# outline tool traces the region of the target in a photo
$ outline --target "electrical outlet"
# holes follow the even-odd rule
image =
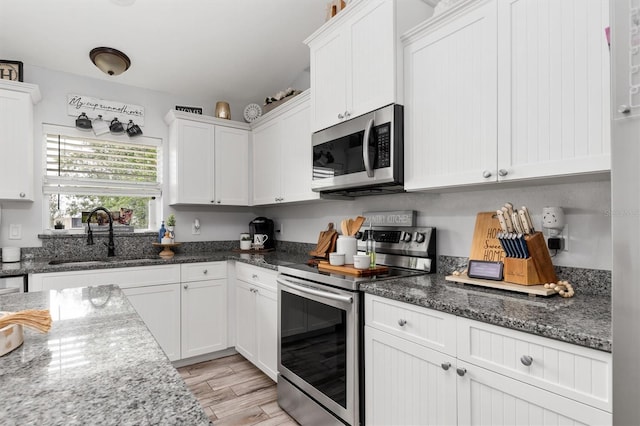
[[[194,222],[192,225],[192,235],[200,235],[201,233],[200,227],[196,227],[196,225]]]
[[[9,234],[8,239],[13,240],[19,240],[22,238],[21,235],[21,225],[19,224],[10,224],[9,227]]]
[[[555,250],[564,251],[569,251],[569,234],[568,229],[569,225],[565,224],[562,230],[562,233],[554,237],[546,236],[547,242],[547,247],[551,250],[555,252]],[[556,248],[559,243],[560,248],[556,249]]]

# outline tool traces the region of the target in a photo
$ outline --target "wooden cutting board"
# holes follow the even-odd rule
[[[333,223],[329,223],[326,231],[321,231],[319,237],[318,242],[315,249],[308,253],[315,257],[327,258],[329,253],[334,251],[336,242],[338,235]]]
[[[499,241],[496,237],[501,230],[495,211],[491,212],[482,212],[477,215],[469,259],[471,260],[494,261],[504,261],[505,254]]]
[[[382,265],[378,265],[374,268],[364,269],[357,269],[352,265],[346,264],[348,265],[338,266],[329,264],[327,261],[320,261],[318,264],[318,269],[322,271],[329,272],[335,272],[347,275],[358,276],[365,276],[381,274],[389,271],[389,267]]]

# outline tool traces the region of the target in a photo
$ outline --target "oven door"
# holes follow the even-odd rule
[[[340,290],[292,277],[280,275],[278,279],[278,342],[278,373],[334,414],[349,424],[356,426],[359,422],[359,369],[358,348],[360,323],[359,318],[359,293]]]

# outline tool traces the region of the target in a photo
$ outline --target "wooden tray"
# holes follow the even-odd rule
[[[358,276],[364,276],[375,275],[383,273],[388,272],[389,268],[383,265],[379,265],[374,268],[364,269],[357,269],[350,264],[347,264],[343,266],[330,265],[327,261],[320,261],[318,264],[318,269],[322,271],[331,272],[335,272],[347,275]]]
[[[465,273],[457,276],[455,275],[446,276],[444,280],[467,284],[510,291],[528,294],[532,296],[548,296],[558,293],[553,289],[544,288],[544,285],[523,285],[502,281],[498,281],[470,278]]]

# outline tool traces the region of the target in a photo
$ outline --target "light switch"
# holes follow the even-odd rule
[[[17,240],[21,239],[21,225],[19,224],[10,224],[9,227],[9,234],[8,239],[13,240]]]

